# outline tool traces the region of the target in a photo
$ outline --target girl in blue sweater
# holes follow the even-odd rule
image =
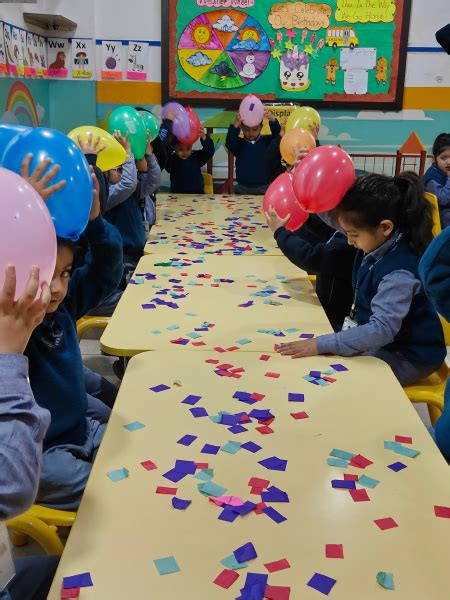
[[[89,244],[89,260],[71,275],[74,252],[72,242],[59,238],[55,271],[50,285],[51,299],[44,322],[35,329],[24,353],[29,358],[29,374],[31,387],[37,403],[51,413],[51,423],[44,440],[44,450],[37,502],[46,506],[70,510],[77,509],[106,425],[89,416],[89,399],[85,387],[83,365],[76,330],[76,320],[85,314],[116,288],[121,278],[123,266],[122,251],[122,242],[118,231],[101,217],[97,183],[89,221],[84,234]]]
[[[432,239],[432,206],[425,200],[423,187],[418,177],[412,173],[405,173],[394,178],[376,174],[359,177],[348,191],[337,210],[337,216],[340,227],[347,235],[348,243],[357,249],[353,274],[354,300],[349,316],[345,319],[342,331],[302,342],[282,344],[280,353],[294,358],[322,354],[349,356],[360,354],[371,355],[387,362],[402,385],[409,385],[435,371],[446,358],[446,349],[442,329],[437,315],[425,294],[419,276],[418,269],[421,256]]]
[[[440,133],[434,142],[432,151],[433,153],[433,163],[424,175],[425,190],[437,196],[439,209],[442,228],[447,228],[450,224],[450,133]]]

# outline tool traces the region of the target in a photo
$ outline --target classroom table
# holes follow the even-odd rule
[[[192,196],[184,195],[176,196],[168,195],[158,199],[157,208],[157,224],[153,226],[144,250],[144,254],[154,254],[167,249],[201,253],[221,253],[239,255],[282,255],[266,223],[261,209],[262,203],[262,196]]]
[[[374,600],[392,597],[401,600],[448,600],[449,592],[450,522],[448,518],[450,507],[450,482],[448,466],[386,364],[373,358],[314,357],[295,360],[272,354],[266,362],[256,353],[207,353],[158,351],[133,357],[127,370],[79,510],[48,598],[58,600],[63,577],[90,572],[94,586],[81,589],[80,600],[110,600],[147,598],[196,600],[235,599],[246,582],[247,573],[267,574],[269,586],[290,586],[290,599],[317,600],[324,596],[307,583],[333,586],[328,598],[335,600]],[[265,502],[288,520],[277,523],[267,514],[253,511],[230,522],[218,519],[223,511],[197,489],[206,482],[189,474],[175,484],[164,476],[180,460],[207,463],[213,471],[213,483],[226,488],[225,494],[258,504],[264,496],[247,485],[251,477],[261,478],[288,494],[289,502]],[[240,576],[227,591],[212,582],[224,568],[220,561],[250,541],[258,556],[236,572]],[[248,413],[255,408],[272,413],[271,435],[258,432],[256,418],[245,424],[246,431],[235,435],[217,421],[219,412]],[[333,449],[350,453],[359,467],[333,467],[327,462]],[[180,571],[160,576],[153,560],[174,556]],[[176,488],[176,498],[193,501],[185,510],[174,510],[171,495],[155,492],[159,486]],[[331,480],[343,480],[345,473],[364,478],[354,484],[358,491],[332,488]],[[335,362],[338,369],[324,386],[303,379],[313,370],[316,383]],[[272,457],[287,461],[286,470],[268,470],[258,463]],[[396,592],[390,592],[377,583],[378,573],[392,573]],[[233,397],[236,391],[245,393],[266,395],[252,406]],[[287,558],[290,568],[268,574],[265,564]],[[327,544],[343,545],[343,559],[325,557]],[[230,439],[236,454],[220,450],[216,455],[202,452],[205,444],[230,447]],[[218,375],[226,367],[208,362],[215,359],[228,363],[226,369],[241,378]],[[186,433],[197,437],[189,447],[177,443]],[[396,436],[406,436],[393,450],[383,448],[386,441],[393,442]],[[414,459],[397,453],[405,448],[421,451]],[[255,454],[241,446],[251,441],[262,447]],[[191,408],[205,408],[209,416],[194,418]],[[304,402],[288,401],[289,394],[304,394]],[[194,473],[200,477],[210,476],[201,464]],[[397,527],[382,529],[388,522],[379,519],[394,519]],[[387,467],[397,462],[406,466],[397,472]],[[304,413],[303,418],[292,418],[291,413]],[[279,374],[278,378],[265,376],[269,372]],[[260,488],[269,484],[257,481]]]
[[[131,356],[147,350],[159,350],[174,347],[192,350],[208,350],[215,347],[242,349],[248,351],[273,351],[276,343],[298,339],[300,335],[330,333],[331,328],[306,273],[297,268],[284,257],[271,256],[259,257],[208,256],[202,257],[174,255],[170,253],[144,256],[134,272],[139,275],[132,278],[101,338],[101,347],[104,352],[118,356]]]

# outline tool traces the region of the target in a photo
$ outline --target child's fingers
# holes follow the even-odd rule
[[[103,145],[99,148],[97,150],[97,154],[98,154],[106,149],[106,144]]]
[[[53,167],[46,172],[40,180],[43,185],[46,186],[56,175],[60,170],[60,165],[54,165]]]
[[[40,181],[42,175],[47,168],[52,162],[51,158],[47,158],[36,167],[31,175],[32,179],[36,181]]]
[[[24,158],[21,165],[21,171],[20,173],[21,177],[26,178],[30,177],[29,176],[29,171],[30,165],[33,155],[32,153],[28,153]]]
[[[61,189],[66,185],[66,180],[63,180],[53,185],[46,188],[45,191],[45,195],[47,198],[49,197]]]
[[[29,278],[26,285],[24,292],[18,301],[18,308],[27,310],[33,302],[35,298],[39,288],[39,268],[36,266],[32,266]]]
[[[5,272],[5,278],[4,282],[3,287],[0,294],[0,311],[4,313],[9,313],[11,310],[14,303],[14,299],[16,287],[16,273],[14,265],[7,265]]]
[[[87,144],[90,146],[92,146],[92,141],[93,137],[92,132],[89,132],[87,138]]]
[[[98,136],[95,141],[94,146],[94,150],[98,151],[97,150],[99,145],[101,141],[101,140],[100,136]]]

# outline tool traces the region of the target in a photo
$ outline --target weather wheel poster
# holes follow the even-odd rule
[[[267,101],[296,102],[312,101],[323,106],[398,108],[402,99],[410,5],[410,0],[326,0],[322,2],[251,0],[162,0],[163,62],[163,90],[165,98],[191,99],[211,105],[238,100],[252,92]]]

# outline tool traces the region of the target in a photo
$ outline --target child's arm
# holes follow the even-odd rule
[[[198,151],[196,154],[197,159],[199,163],[200,167],[206,164],[210,158],[214,155],[215,149],[213,140],[209,136],[205,136],[199,140],[202,146],[202,150]]]
[[[98,185],[96,184],[94,194],[94,200],[91,211],[89,222],[84,232],[84,236],[89,245],[89,259],[82,267],[75,269],[71,278],[66,301],[70,306],[76,320],[83,316],[91,309],[95,307],[112,292],[116,289],[121,279],[123,271],[123,262],[122,239],[117,229],[101,217],[98,195]]]
[[[280,145],[281,138],[278,136],[272,140],[269,144],[265,153],[265,172],[268,174],[270,183],[276,179],[276,178],[286,170],[281,162]]]
[[[281,126],[279,122],[273,115],[270,111],[266,111],[266,115],[269,121],[269,125],[271,132],[271,138],[274,139],[280,136],[281,130]]]
[[[426,190],[432,194],[436,195],[440,207],[450,207],[450,177],[448,177],[444,185],[443,185],[432,179],[428,180],[426,184]]]
[[[239,114],[238,114],[233,124],[230,125],[227,133],[226,142],[226,146],[229,151],[236,157],[240,154],[241,142],[239,137],[242,121]]]
[[[391,273],[383,278],[371,303],[372,314],[368,323],[333,334],[320,336],[316,339],[318,354],[335,354],[343,356],[350,356],[364,352],[377,350],[391,343],[400,330],[404,319],[410,311],[411,304],[414,298],[421,290],[421,283],[410,271],[399,270]]]
[[[445,319],[450,320],[450,226],[441,232],[431,243],[428,247],[421,260],[419,266],[419,273],[424,286],[425,291],[436,309]]]
[[[122,178],[118,183],[110,186],[109,189],[109,194],[106,209],[107,211],[127,200],[134,192],[137,186],[137,171],[133,154],[123,164]]]
[[[156,192],[161,183],[161,170],[157,160],[153,152],[152,146],[149,142],[146,155],[147,167],[147,171],[143,173],[138,173],[139,198],[144,198]]]

